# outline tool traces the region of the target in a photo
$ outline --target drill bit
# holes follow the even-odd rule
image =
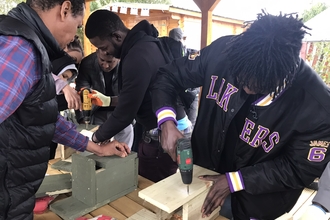
[[[187,185],[187,193],[189,196],[189,185]]]

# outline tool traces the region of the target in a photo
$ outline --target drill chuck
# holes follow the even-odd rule
[[[176,144],[177,146],[177,161],[181,176],[182,180],[184,184],[190,184],[192,183],[193,171],[193,157],[190,140],[186,138],[180,138],[182,139],[178,139]]]

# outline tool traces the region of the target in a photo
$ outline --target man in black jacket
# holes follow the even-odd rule
[[[255,219],[274,219],[287,212],[294,206],[303,189],[320,176],[330,158],[328,151],[330,140],[330,96],[329,89],[320,78],[299,56],[306,27],[295,15],[283,15],[275,16],[261,12],[255,22],[249,25],[248,29],[240,35],[221,37],[195,55],[179,59],[159,71],[152,92],[152,100],[162,132],[162,147],[176,160],[175,141],[182,136],[176,129],[173,114],[170,110],[175,102],[176,92],[187,88],[203,86],[198,116],[192,137],[192,146],[195,164],[219,172],[217,176],[200,176],[201,180],[214,181],[201,209],[203,216],[208,216],[219,206],[223,205],[226,198],[230,195],[232,212],[234,219],[244,220]]]
[[[91,118],[91,124],[97,125],[101,125],[108,119],[115,108],[115,104],[114,99],[116,99],[118,95],[118,72],[119,60],[114,57],[101,52],[102,51],[98,50],[97,51],[89,55],[83,59],[80,65],[79,70],[79,74],[75,81],[76,83],[76,89],[78,92],[82,88],[91,88],[95,92],[105,98],[105,99],[112,100],[112,106],[97,103],[95,101],[92,107]],[[133,142],[133,127],[131,123],[129,125],[113,137],[116,141],[127,143],[130,148]],[[76,117],[78,123],[83,123],[83,116],[81,111],[76,111]]]
[[[160,180],[176,172],[177,168],[177,164],[171,160],[168,154],[164,153],[159,144],[158,138],[157,119],[152,111],[151,97],[149,91],[151,85],[155,79],[158,68],[166,64],[165,58],[160,49],[157,38],[158,31],[146,21],[142,21],[135,26],[130,30],[125,27],[119,16],[114,13],[107,10],[97,10],[90,15],[86,24],[85,34],[90,39],[91,43],[100,50],[120,59],[119,74],[119,80],[120,94],[117,106],[109,118],[93,135],[93,141],[100,142],[107,140],[129,125],[135,117],[137,122],[143,126],[143,136],[138,149],[139,163],[139,174],[155,182]],[[190,132],[191,124],[186,116],[183,108],[175,108],[178,114],[177,119],[183,119],[180,128],[184,133],[186,129]]]

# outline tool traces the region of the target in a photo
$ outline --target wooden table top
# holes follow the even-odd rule
[[[115,218],[118,220],[124,220],[133,215],[142,209],[146,209],[155,213],[159,210],[158,208],[140,198],[138,195],[139,191],[153,184],[153,182],[143,177],[138,176],[138,188],[134,191],[107,204],[95,210],[84,216],[84,217],[91,218],[101,215],[110,216]],[[61,220],[63,219],[51,211],[47,209],[47,211],[42,214],[34,214],[34,220]],[[57,170],[52,169],[49,165],[48,171],[47,169],[47,174],[51,175],[52,174],[59,174],[64,172]],[[56,198],[52,203],[72,195],[69,193],[66,194],[62,194],[56,197]],[[228,219],[220,216],[215,220],[226,220]],[[49,162],[50,165],[58,161],[60,159],[56,159]],[[170,219],[174,220],[174,218]]]

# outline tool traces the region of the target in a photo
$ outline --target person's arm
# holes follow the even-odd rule
[[[329,143],[330,139],[329,135],[330,131],[329,125],[319,120],[319,122],[314,121],[313,124],[319,124],[319,127],[310,128],[306,135],[300,133],[299,137],[292,137],[292,141],[287,144],[280,156],[268,161],[258,163],[252,166],[245,167],[235,172],[227,173],[227,179],[232,192],[244,190],[251,194],[261,194],[282,191],[289,189],[300,189],[306,187],[317,177],[321,176],[322,172],[329,160],[327,146],[320,146],[322,145],[313,146],[311,143],[316,140],[322,140],[322,143]],[[307,123],[306,127],[310,127]],[[256,187],[257,183],[261,183]]]
[[[53,78],[55,82],[56,90],[56,94],[59,95],[63,93],[65,98],[65,100],[68,104],[68,109],[78,109],[82,110],[81,98],[80,97],[74,89],[70,87],[70,86],[67,82],[56,75],[54,74],[52,74]]]
[[[212,51],[221,49],[227,41],[222,39],[220,39],[203,49],[194,57],[189,56],[178,59],[169,64],[164,67],[159,69],[155,83],[153,84],[151,92],[153,109],[157,117],[158,122],[158,126],[162,131],[161,140],[161,144],[164,150],[169,153],[174,162],[176,159],[176,153],[175,144],[177,139],[182,137],[182,134],[176,129],[176,111],[175,113],[177,96],[180,92],[184,92],[188,88],[200,87],[204,84],[205,70],[207,67],[207,63],[216,61],[214,56],[212,56]]]
[[[121,90],[117,106],[108,119],[94,134],[97,140],[93,139],[93,140],[102,142],[112,137],[130,124],[135,117],[142,103],[150,83],[152,77],[159,67],[156,65],[157,61],[152,61],[156,54],[153,54],[154,48],[158,46],[151,42],[151,48],[132,48],[126,57],[122,67],[122,90]]]
[[[62,94],[62,91],[64,87],[68,85],[69,84],[65,81],[61,79],[61,78],[54,74],[52,74],[53,78],[55,82],[56,90],[56,94],[58,95]]]
[[[104,145],[98,145],[91,141],[89,141],[89,138],[83,135],[76,130],[76,125],[71,122],[67,121],[59,114],[58,114],[55,133],[53,139],[54,142],[59,143],[77,150],[80,151],[84,151],[86,150],[95,154],[99,156],[107,156],[116,155],[121,157],[125,157],[130,153],[130,149],[126,143],[121,143],[114,141],[108,143]]]
[[[85,136],[76,130],[76,125],[73,123],[66,120],[59,114],[58,114],[55,133],[53,138],[53,142],[62,144],[69,147],[73,148],[79,151],[85,151],[88,141],[88,137]]]
[[[34,50],[32,44],[22,38],[18,37],[6,36],[0,36],[0,64],[1,68],[0,75],[0,123],[7,119],[10,115],[12,115],[21,104],[26,96],[31,93],[32,88],[40,79],[41,75],[38,74],[36,59]]]

